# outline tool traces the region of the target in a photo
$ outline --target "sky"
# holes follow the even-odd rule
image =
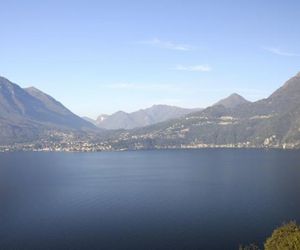
[[[250,1],[240,0],[233,1],[227,0],[177,0],[101,0],[95,1],[41,0],[0,0],[0,74],[23,87],[34,86],[54,97],[78,115],[95,118],[100,114],[109,114],[119,110],[130,112],[156,104],[166,104],[184,107],[205,107],[235,92],[252,101],[267,97],[288,79],[300,71],[300,1],[296,0],[254,0]]]

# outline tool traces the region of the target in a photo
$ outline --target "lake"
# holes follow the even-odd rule
[[[239,245],[255,242],[262,244],[265,238],[269,236],[274,228],[289,220],[296,220],[300,223],[300,151],[242,149],[204,149],[200,150],[177,150],[85,153],[0,153],[0,249],[147,249],[238,249]]]

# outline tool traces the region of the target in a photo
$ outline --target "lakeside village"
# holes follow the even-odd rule
[[[51,142],[21,143],[11,144],[13,145],[0,146],[0,152],[93,152],[118,151],[141,150],[148,150],[155,149],[153,150],[168,149],[193,149],[216,148],[254,148],[277,149],[300,149],[299,144],[272,144],[269,140],[265,140],[264,145],[254,145],[249,142],[233,144],[212,144],[196,143],[173,145],[155,145],[149,146],[144,143],[140,142],[131,143],[126,146],[127,141],[121,140],[115,140],[113,141],[106,141],[97,143],[91,142],[81,141],[59,142]]]

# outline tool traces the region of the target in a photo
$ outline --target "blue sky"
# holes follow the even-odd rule
[[[5,76],[23,87],[34,86],[53,96],[77,114],[94,117],[102,113],[111,113],[118,110],[131,111],[157,104],[167,104],[188,107],[205,107],[230,94],[236,92],[251,100],[255,100],[266,97],[286,80],[300,71],[300,17],[300,1],[223,0],[215,1],[188,0],[180,1],[161,0],[93,1],[63,1],[4,0],[0,2],[1,13],[0,18],[0,75]]]

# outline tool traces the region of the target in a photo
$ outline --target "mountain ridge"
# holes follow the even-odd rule
[[[117,130],[118,129],[131,129],[139,127],[143,127],[161,122],[172,119],[178,118],[187,114],[195,111],[200,109],[194,109],[180,108],[180,107],[161,104],[155,104],[148,108],[141,109],[133,112],[128,113],[123,111],[118,111],[110,115],[100,115],[94,123],[100,128]]]
[[[38,136],[46,131],[55,130],[69,130],[73,131],[80,130],[93,130],[97,127],[80,118],[62,105],[62,104],[43,92],[33,87],[24,89],[16,84],[11,82],[6,78],[0,76],[0,137],[2,142],[10,142],[27,140],[28,138],[32,137],[36,139]]]
[[[300,78],[299,73],[287,81],[267,98],[253,102],[243,101],[237,105],[232,106],[220,105],[214,105],[200,111],[189,113],[178,118],[171,119],[146,126],[127,130],[108,130],[100,133],[96,131],[90,134],[85,133],[70,135],[70,131],[83,131],[69,128],[65,128],[64,133],[59,137],[47,136],[42,147],[58,150],[65,148],[72,150],[96,151],[101,150],[126,150],[149,149],[182,148],[225,147],[249,147],[300,148]],[[29,91],[33,92],[32,96],[16,85],[3,82],[0,86],[0,134],[1,142],[9,141],[9,138],[23,137],[23,141],[36,140],[32,147],[40,144],[39,136],[40,131],[49,131],[49,127],[42,122],[37,122],[31,119],[19,119],[24,116],[30,118],[41,110],[31,110],[32,106],[22,105],[23,101],[29,99],[29,104],[35,105],[39,102],[40,107],[49,106],[47,94],[41,94],[34,89]],[[128,114],[124,112],[117,113],[127,118]],[[147,109],[137,111],[143,116]],[[10,120],[6,118],[15,118]]]
[[[225,98],[220,100],[212,106],[222,105],[226,107],[227,108],[233,108],[238,106],[242,104],[249,103],[249,101],[245,99],[245,98],[240,95],[236,93],[234,93]]]
[[[144,128],[135,129],[129,133],[118,135],[122,139],[120,145],[130,149],[143,148],[143,149],[152,148],[209,147],[277,147],[300,148],[300,80],[299,73],[291,78],[280,88],[276,90],[267,98],[253,102],[246,102],[236,106],[228,108],[223,105],[213,105],[201,111],[189,114],[182,118],[172,121],[164,122]]]

